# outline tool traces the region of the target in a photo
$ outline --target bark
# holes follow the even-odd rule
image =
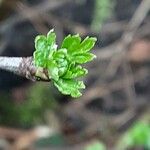
[[[40,67],[36,67],[34,64],[33,59],[32,57],[0,57],[0,69],[1,69],[11,72],[20,76],[24,77],[33,81],[50,81],[50,79],[48,75],[48,73],[46,69]]]

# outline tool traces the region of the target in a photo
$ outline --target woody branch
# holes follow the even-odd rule
[[[24,77],[33,81],[48,81],[50,80],[48,76],[48,73],[46,69],[40,67],[36,67],[34,64],[33,59],[32,57],[2,57],[1,55],[0,60],[0,69],[8,71],[20,76]]]

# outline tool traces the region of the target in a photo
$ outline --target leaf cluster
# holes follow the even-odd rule
[[[56,34],[55,34],[53,29],[48,32],[47,36],[42,35],[38,35],[35,39],[35,47],[36,51],[34,53],[34,62],[37,67],[47,68],[49,77],[60,92],[66,95],[70,95],[73,97],[78,97],[82,95],[80,91],[80,89],[84,89],[85,87],[83,81],[79,81],[77,78],[82,77],[88,73],[87,69],[83,68],[81,65],[90,61],[94,59],[95,55],[89,52],[94,46],[96,41],[96,38],[92,37],[86,37],[82,42],[79,34],[73,35],[69,35],[65,37],[62,43],[60,48],[57,48],[56,39]]]

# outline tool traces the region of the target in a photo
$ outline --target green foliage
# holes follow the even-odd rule
[[[94,142],[93,143],[88,145],[85,149],[86,150],[106,150],[106,147],[105,146],[102,142],[96,141]]]
[[[54,97],[54,93],[51,92],[49,85],[41,83],[37,83],[39,84],[35,84],[28,89],[27,94],[28,92],[26,99],[24,100],[20,100],[20,102],[21,103],[17,104],[12,100],[10,95],[8,93],[4,93],[0,95],[2,99],[0,102],[0,121],[1,125],[26,128],[34,126],[42,123],[42,124],[46,122],[45,113],[46,115],[47,111],[55,109],[58,107],[59,107]]]
[[[37,146],[37,149],[43,149],[47,147],[54,147],[60,149],[58,148],[62,149],[60,148],[65,147],[65,145],[67,142],[63,135],[59,133],[52,135],[49,137],[45,138],[41,138],[36,141],[34,145],[35,145],[35,150]]]
[[[79,90],[85,88],[83,81],[79,81],[78,78],[84,76],[88,73],[87,69],[84,68],[80,65],[86,63],[94,59],[95,55],[89,52],[94,46],[96,41],[96,38],[92,37],[87,37],[82,41],[79,35],[80,34],[74,35],[68,35],[63,41],[61,46],[58,50],[57,48],[56,41],[56,33],[55,35],[53,28],[52,31],[51,29],[47,35],[47,36],[40,35],[35,38],[35,47],[36,51],[34,53],[34,61],[36,66],[39,67],[47,68],[49,77],[60,92],[66,95],[70,95],[73,97],[78,97],[82,95]]]
[[[91,26],[92,30],[97,31],[99,31],[102,25],[106,20],[107,19],[111,16],[112,16],[114,7],[115,5],[116,0],[95,0],[95,9],[93,17],[92,25]]]
[[[142,146],[148,148],[146,149],[150,149],[150,125],[147,123],[141,122],[139,122],[135,124],[123,137],[119,142],[119,143],[118,149],[121,150],[122,150],[136,146]]]

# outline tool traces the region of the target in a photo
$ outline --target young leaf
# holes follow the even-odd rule
[[[82,42],[79,47],[79,51],[82,52],[87,52],[93,48],[97,39],[93,37],[86,37]]]
[[[62,77],[66,79],[71,79],[81,77],[87,74],[88,73],[87,69],[83,68],[82,67],[78,65],[79,66],[75,66],[74,68],[74,66],[67,70],[66,74]]]
[[[40,51],[35,51],[34,53],[34,57],[35,65],[41,67],[45,68],[47,63],[47,59],[44,58],[44,53]]]
[[[48,65],[48,71],[49,77],[57,81],[59,79],[59,75],[58,74],[59,70],[56,62],[54,61],[56,60],[49,60]]]
[[[66,58],[67,52],[67,50],[65,49],[60,49],[54,53],[53,59],[55,59],[58,67],[59,68],[59,72],[58,72],[60,77],[61,76],[64,74],[65,74],[66,70],[67,72],[68,66],[68,62]]]
[[[40,35],[36,37],[35,40],[35,46],[36,50],[42,51],[46,49],[47,45],[47,40],[45,36],[41,35]]]
[[[84,89],[85,87],[84,83],[82,81],[70,80],[60,79],[56,82],[54,82],[55,86],[57,87],[59,91],[66,95],[71,95],[73,97],[80,97],[82,95],[79,91],[79,89]]]
[[[96,57],[94,54],[90,53],[78,53],[80,54],[76,54],[71,57],[71,60],[79,64],[82,64],[88,62],[92,60]]]
[[[47,35],[47,41],[49,45],[52,45],[56,43],[56,34],[54,33],[54,29],[53,29],[49,31]]]
[[[73,97],[78,97],[82,95],[79,90],[85,88],[85,86],[83,82],[82,81],[78,81],[77,78],[82,77],[89,72],[84,68],[78,64],[83,64],[92,60],[95,58],[95,55],[89,52],[93,47],[95,45],[96,39],[97,38],[89,37],[85,38],[82,42],[80,37],[79,34],[73,35],[68,35],[63,41],[60,49],[57,49],[56,40],[56,34],[55,34],[53,29],[48,32],[47,36],[40,35],[36,37],[35,42],[35,48],[36,50],[33,55],[34,57],[34,62],[37,67],[42,67],[46,69],[47,69],[49,77],[53,81],[55,86],[57,87],[59,91],[63,93],[63,94],[70,95]]]
[[[54,57],[55,59],[60,58],[65,58],[67,54],[67,49],[63,48],[64,49],[59,49],[59,50],[55,52]]]
[[[63,40],[61,48],[66,48],[69,54],[70,54],[75,51],[77,51],[77,50],[80,45],[81,39],[78,34],[76,35],[72,35],[74,36],[69,35]]]

